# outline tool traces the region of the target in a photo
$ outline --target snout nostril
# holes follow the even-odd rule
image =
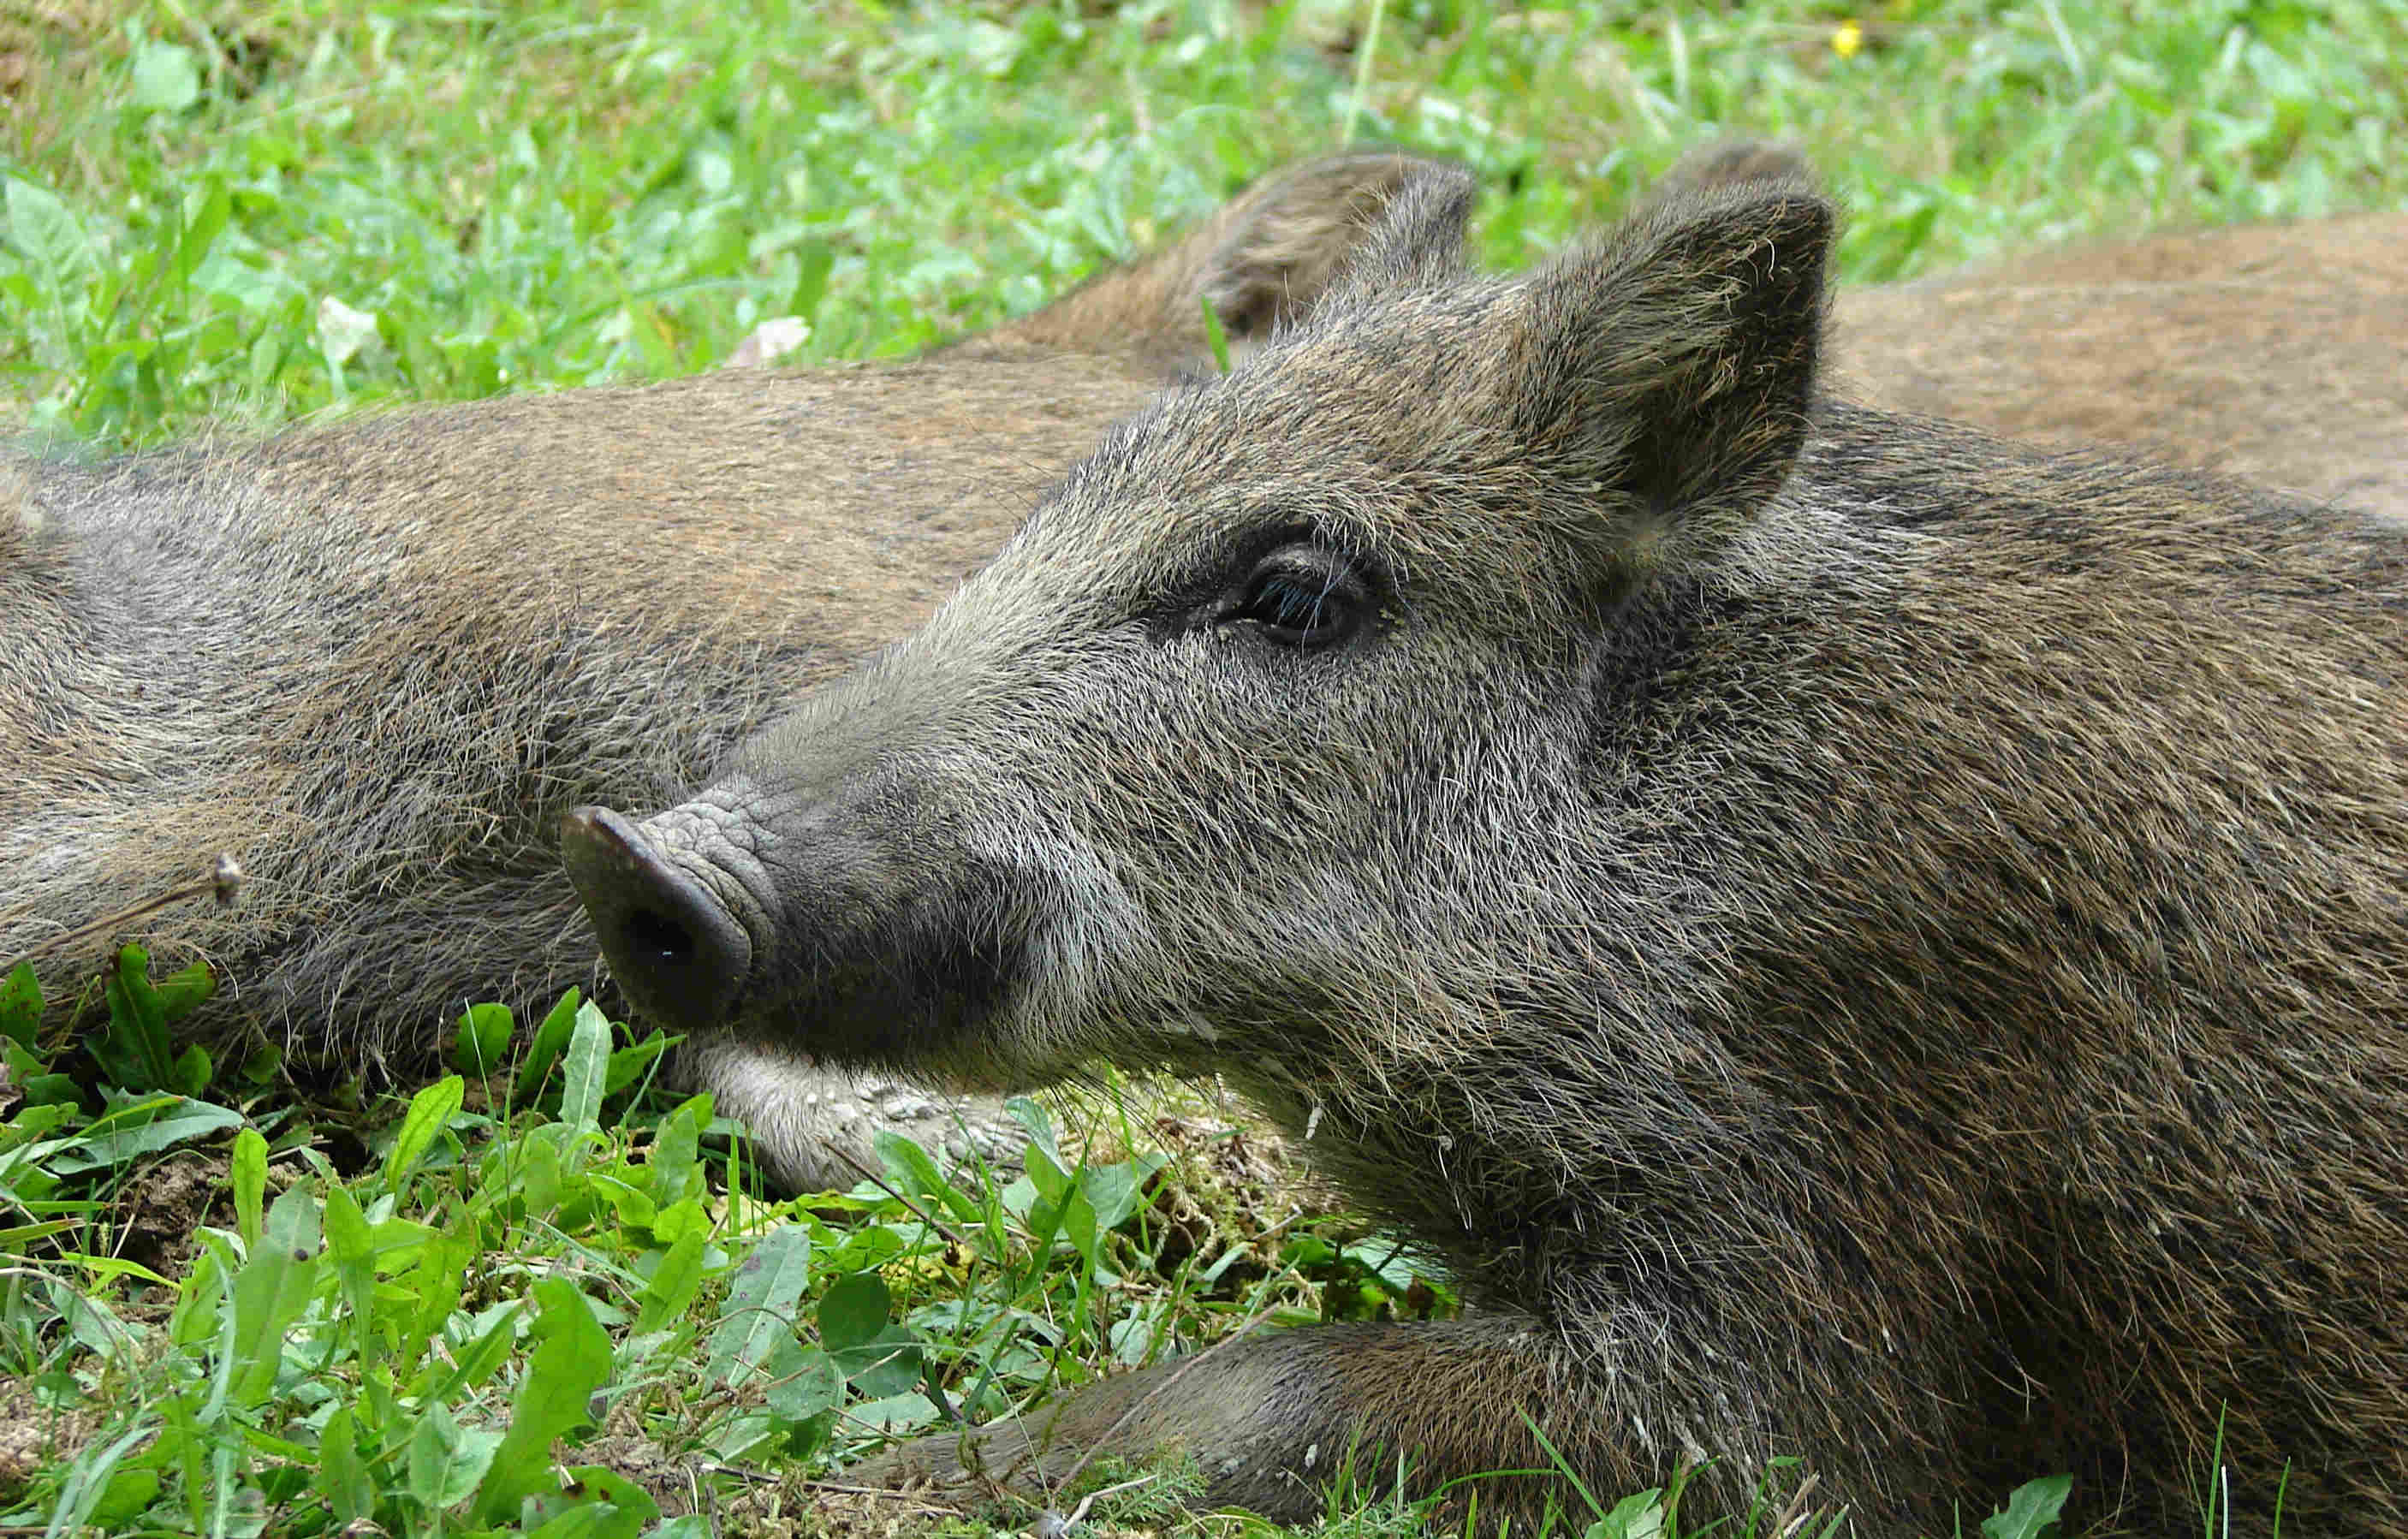
[[[655,848],[638,828],[607,808],[588,807],[572,812],[563,824],[562,855],[568,875],[593,919],[595,933],[618,984],[641,1011],[681,1030],[700,1030],[722,1024],[741,990],[753,957],[751,940],[736,914],[690,868]]]
[[[696,949],[694,936],[683,925],[653,910],[639,908],[628,914],[622,927],[624,944],[631,955],[647,955],[666,965],[682,965],[692,961]]]

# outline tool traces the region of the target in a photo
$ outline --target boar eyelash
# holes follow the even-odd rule
[[[1146,606],[1137,618],[1166,633],[1205,628],[1220,622],[1228,594],[1251,581],[1267,556],[1285,547],[1309,546],[1328,553],[1330,571],[1352,575],[1379,596],[1387,587],[1383,567],[1314,522],[1297,520],[1264,527],[1217,547],[1191,561],[1159,591],[1161,596]]]

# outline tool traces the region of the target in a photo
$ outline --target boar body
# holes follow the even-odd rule
[[[164,962],[208,960],[222,990],[194,1025],[221,1052],[260,1036],[282,1044],[296,1065],[418,1076],[437,1062],[461,1008],[488,997],[540,1005],[571,983],[596,986],[593,942],[556,863],[560,815],[597,793],[674,799],[784,699],[909,631],[1018,521],[1046,477],[1150,391],[1110,360],[1062,357],[886,365],[766,378],[730,373],[652,387],[510,398],[292,434],[251,448],[172,449],[88,469],[50,463],[28,471],[13,520],[0,521],[0,733],[17,750],[0,789],[0,956],[131,905],[236,852],[248,876],[237,904],[175,907],[142,920],[139,934]],[[807,1187],[852,1182],[816,1142],[882,1119],[958,1153],[996,1123],[888,1082],[851,1087],[775,1055],[703,1042],[687,1067],[727,1113],[748,1118],[781,1177]]]
[[[2005,435],[2060,444],[2113,443],[2408,520],[2408,214],[2386,213],[2180,235],[2014,260],[1928,281],[1844,292],[1835,304],[1835,380],[1872,405],[1974,423]]]
[[[2197,1525],[2193,1483],[2220,1458],[2235,1522],[2304,1532],[2408,1533],[2408,531],[2356,511],[1845,404],[1816,392],[1829,207],[1796,184],[1692,192],[1524,278],[1468,279],[1457,261],[1466,187],[1438,176],[1406,194],[1340,293],[1227,379],[1173,394],[1113,433],[926,628],[742,746],[714,786],[639,825],[598,807],[576,815],[563,848],[623,984],[652,1019],[979,1085],[1074,1074],[1096,1061],[1219,1072],[1257,1099],[1360,1201],[1452,1265],[1474,1307],[1459,1321],[1299,1329],[1102,1382],[1017,1421],[909,1445],[868,1474],[1046,1482],[1092,1448],[1194,1455],[1211,1501],[1308,1518],[1333,1469],[1408,1471],[1417,1491],[1483,1471],[1550,1469],[1531,1419],[1596,1493],[1656,1485],[1701,1458],[1684,1521],[1735,1515],[1775,1458],[1799,1454],[1865,1533],[1940,1532],[2027,1477],[2074,1470],[2076,1526],[2164,1533]],[[1481,1518],[1525,1525],[1571,1488],[1529,1475],[1477,1483]]]

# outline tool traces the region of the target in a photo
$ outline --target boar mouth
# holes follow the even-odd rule
[[[639,1015],[680,1033],[730,1032],[818,1058],[976,1080],[968,1035],[996,1012],[1025,965],[1028,948],[996,918],[1012,910],[1004,874],[974,862],[942,882],[882,870],[867,872],[837,848],[771,868],[735,840],[714,834],[715,810],[690,804],[639,826],[606,808],[580,807],[563,824],[562,855],[615,979]]]

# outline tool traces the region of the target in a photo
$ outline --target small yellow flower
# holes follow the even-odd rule
[[[1843,59],[1853,58],[1861,49],[1863,42],[1863,32],[1860,23],[1854,18],[1842,22],[1834,31],[1830,38],[1830,46],[1833,51]]]

